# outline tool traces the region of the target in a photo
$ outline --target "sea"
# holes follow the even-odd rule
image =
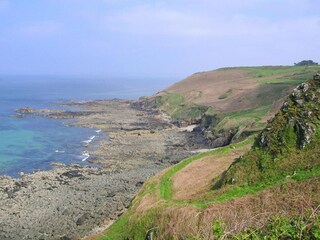
[[[54,163],[90,165],[88,161],[90,157],[85,146],[89,143],[91,149],[97,146],[100,140],[108,140],[107,133],[103,133],[98,129],[73,126],[69,126],[72,120],[60,119],[54,119],[36,116],[28,116],[24,118],[18,118],[14,117],[16,109],[26,107],[30,107],[38,109],[66,109],[60,105],[71,100],[81,101],[86,100],[109,99],[137,99],[142,96],[150,95],[164,88],[172,83],[171,79],[129,78],[101,77],[47,76],[0,75],[0,174],[17,178],[23,173],[31,173],[35,171],[52,169]],[[68,110],[77,110],[73,109],[68,108]]]

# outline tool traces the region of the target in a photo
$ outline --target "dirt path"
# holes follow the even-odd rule
[[[242,155],[246,151],[250,149],[250,145],[232,150],[227,154],[223,154],[223,153],[211,156],[207,156],[200,159],[191,163],[183,169],[174,175],[172,179],[174,196],[173,195],[173,200],[187,200],[191,199],[196,195],[208,191],[209,185],[213,178],[217,177],[226,170],[227,170],[234,160]]]

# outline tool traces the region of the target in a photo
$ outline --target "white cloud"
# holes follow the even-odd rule
[[[116,12],[107,13],[103,15],[97,13],[91,14],[91,19],[96,27],[97,26],[102,30],[132,34],[149,35],[183,36],[188,37],[266,37],[276,35],[285,35],[283,34],[295,35],[300,33],[307,34],[314,32],[319,31],[319,25],[320,17],[306,17],[299,19],[274,19],[259,17],[253,15],[228,13],[222,12],[213,12],[209,15],[206,11],[202,12],[182,9],[167,8],[163,5],[144,5]],[[253,2],[262,2],[265,0],[245,0],[249,3]],[[236,4],[239,0],[233,0]]]
[[[211,30],[207,24],[205,19],[200,16],[192,14],[187,14],[183,12],[172,9],[168,9],[158,6],[145,5],[130,9],[126,11],[112,13],[101,17],[95,20],[98,21],[98,25],[103,29],[111,31],[139,34],[156,35],[171,35],[194,36],[204,36],[210,34]]]
[[[229,37],[227,38],[252,37],[269,37],[288,34],[297,35],[297,31],[294,30],[295,24],[301,24],[309,22],[310,25],[299,30],[307,34],[314,29],[318,29],[313,16],[316,15],[310,10],[316,7],[318,0],[284,0],[280,2],[277,0],[232,0],[224,1],[202,0],[179,0],[173,1],[169,0],[153,1],[134,1],[124,0],[120,1],[112,0],[92,0],[96,3],[99,2],[99,8],[93,8],[91,5],[84,9],[78,9],[76,17],[84,21],[85,25],[89,22],[92,31],[104,34],[122,33],[137,36],[185,37],[188,38],[218,38]],[[123,4],[123,2],[128,2],[128,4]]]

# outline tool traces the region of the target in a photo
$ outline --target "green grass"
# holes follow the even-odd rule
[[[245,129],[246,133],[249,133],[244,137],[246,137],[256,133],[255,132],[262,130],[265,126],[266,124],[262,122],[263,117],[267,115],[267,113],[271,110],[272,106],[273,105],[265,105],[265,106],[230,113],[223,117],[213,129],[214,132],[218,132],[223,131],[226,129],[236,129],[237,134],[235,137],[235,139],[242,136],[245,133],[238,131],[241,127]]]
[[[201,122],[201,125],[214,134],[221,132],[231,131],[236,135],[236,139],[239,135],[239,139],[254,133],[265,126],[261,121],[275,105],[276,102],[289,94],[295,86],[309,78],[311,78],[316,71],[320,70],[320,66],[265,66],[261,67],[242,67],[238,69],[246,70],[251,77],[255,78],[260,85],[255,91],[239,99],[243,106],[251,106],[246,109],[235,112],[214,112],[212,108],[198,105],[193,103],[197,98],[201,97],[204,93],[200,92],[187,101],[184,99],[189,97],[181,94],[165,92],[154,98],[155,105],[168,113],[174,121],[182,121],[182,120],[194,122],[194,120]],[[221,99],[226,99],[233,94],[231,88],[217,98]]]
[[[108,230],[107,235],[103,235],[97,238],[96,240],[117,240],[124,239],[124,236],[128,234],[126,231],[126,227],[129,221],[129,217],[130,213],[129,212],[123,215],[114,223],[112,225]]]
[[[276,185],[280,183],[284,183],[289,179],[295,180],[297,181],[301,181],[320,175],[320,166],[318,166],[310,170],[307,170],[297,171],[291,175],[288,175],[272,179],[268,179],[252,185],[239,187],[237,186],[234,188],[218,196],[215,200],[216,201],[220,202],[227,201],[234,198],[239,197],[241,197],[248,194],[253,194],[272,186]]]
[[[271,105],[267,105],[265,106],[264,106],[252,109],[244,110],[240,112],[235,112],[231,114],[230,115],[230,119],[234,119],[238,120],[242,118],[247,118],[254,119],[258,121],[260,121],[265,114],[271,109]]]
[[[244,230],[240,233],[235,234],[231,233],[225,233],[222,224],[219,222],[216,224],[219,228],[220,237],[225,234],[226,239],[242,240],[243,239],[261,239],[265,240],[288,239],[304,239],[313,240],[320,239],[320,218],[319,214],[315,214],[311,209],[307,209],[306,212],[300,215],[287,216],[279,215],[273,216],[264,226],[260,227],[249,228]]]
[[[320,175],[320,166],[317,166],[309,170],[299,170],[289,175],[283,176],[276,178],[265,180],[255,184],[246,186],[236,186],[228,190],[221,194],[217,191],[213,190],[205,195],[205,199],[191,200],[187,201],[183,200],[172,200],[172,194],[173,196],[171,179],[175,174],[192,162],[205,156],[206,156],[218,153],[214,151],[196,155],[173,167],[162,177],[158,186],[156,187],[160,187],[161,196],[166,202],[159,205],[154,209],[148,210],[146,214],[133,221],[134,225],[130,224],[130,219],[135,209],[130,210],[111,226],[106,235],[100,237],[99,240],[116,240],[125,239],[125,236],[135,236],[129,239],[143,239],[146,233],[146,231],[156,225],[157,213],[170,206],[186,206],[191,205],[200,209],[204,209],[212,204],[216,202],[224,202],[250,194],[256,194],[264,190],[282,183],[284,186],[288,183],[292,183],[292,181],[303,181]],[[220,153],[227,153],[230,151],[230,147],[241,147],[251,143],[247,141],[232,146],[219,149]],[[149,193],[156,190],[154,184],[147,183],[146,191]],[[143,191],[140,196],[145,195]]]
[[[130,239],[143,239],[142,236],[146,234],[146,229],[152,227],[153,218],[154,214],[154,209],[149,212],[148,210],[147,216],[143,216],[138,222],[140,224],[134,226],[135,232],[130,232],[133,228],[129,228],[130,224],[130,220],[132,216],[134,211],[134,207],[144,196],[148,194],[152,194],[156,195],[156,192],[159,188],[160,192],[160,199],[165,200],[165,203],[162,203],[162,206],[159,206],[159,210],[168,206],[177,205],[189,205],[188,201],[173,201],[172,198],[173,194],[172,187],[172,183],[171,179],[176,173],[180,171],[192,162],[207,156],[222,154],[227,154],[234,148],[240,148],[253,143],[253,139],[251,138],[247,140],[236,144],[232,144],[228,146],[216,149],[212,151],[207,152],[195,155],[171,167],[161,178],[158,184],[153,183],[149,180],[144,184],[142,189],[136,197],[132,203],[130,208],[127,213],[123,215],[109,228],[107,233],[99,237],[98,240],[117,240],[126,239],[125,236],[136,236]],[[199,203],[190,203],[195,206],[199,205]]]
[[[261,126],[262,124],[262,120],[273,108],[276,101],[288,95],[292,90],[299,82],[291,83],[278,82],[275,84],[261,84],[254,93],[251,93],[239,100],[245,105],[252,106],[248,109],[244,109],[239,111],[229,112],[225,112],[217,117],[221,120],[215,123],[212,127],[213,131],[217,132],[225,130],[231,130],[234,132],[238,132],[238,130],[244,128],[249,131],[251,130],[258,129],[266,125]]]
[[[193,156],[175,165],[162,175],[158,181],[149,181],[144,184],[143,188],[134,201],[129,211],[118,220],[109,230],[107,235],[99,239],[119,240],[131,236],[127,239],[144,239],[147,230],[157,225],[157,218],[162,210],[175,206],[194,206],[202,210],[216,202],[224,202],[251,194],[255,194],[275,186],[285,186],[290,183],[303,181],[320,176],[320,167],[318,159],[320,152],[318,145],[320,138],[319,120],[315,120],[319,114],[312,102],[304,104],[304,108],[296,109],[290,105],[291,112],[278,114],[270,123],[271,131],[267,130],[268,147],[264,148],[255,144],[254,149],[245,154],[243,158],[232,165],[226,173],[220,178],[215,179],[212,183],[214,185],[218,182],[220,186],[190,200],[173,200],[173,194],[172,177],[191,163],[204,157],[230,153],[232,148],[239,148],[254,143],[252,139],[204,153]],[[264,86],[260,93],[261,100],[265,98],[270,93],[278,96],[282,95],[281,84],[287,84],[290,76],[291,81],[300,81],[299,78],[310,73],[295,73],[305,69],[305,67],[266,67],[264,68],[254,68],[252,73],[259,78]],[[307,148],[302,150],[297,148],[297,134],[292,126],[288,127],[286,117],[298,119],[300,122],[306,118],[304,114],[310,111],[314,112],[314,119],[308,120],[317,126],[314,141]],[[259,123],[272,106],[266,99],[264,104],[259,107],[229,114],[219,123],[221,128],[233,121],[240,123],[245,119]],[[160,202],[141,216],[134,216],[134,208],[147,193],[157,196]],[[186,107],[179,95],[168,96],[162,104],[173,103],[173,111],[177,113]],[[273,74],[282,74],[282,78],[272,80]],[[309,67],[306,71],[313,70],[320,67]],[[278,87],[276,91],[269,85],[274,85]],[[267,78],[272,82],[263,82]],[[232,178],[236,179],[233,185]],[[219,180],[223,180],[220,185]],[[315,102],[319,102],[316,98]]]
[[[302,97],[305,101],[303,105],[296,103],[295,98],[291,95],[286,101],[288,108],[282,109],[269,123],[266,129],[261,132],[255,143],[255,148],[244,155],[243,159],[232,165],[228,171],[223,177],[223,184],[227,185],[233,182],[238,185],[251,184],[258,182],[266,178],[272,178],[290,171],[295,168],[298,169],[305,169],[316,166],[320,162],[316,156],[320,151],[316,143],[320,142],[320,122],[318,119],[320,112],[318,104],[320,97],[318,90],[320,86],[319,82],[315,81],[308,81],[309,89]],[[305,141],[304,134],[307,134],[309,139],[312,139],[312,143],[308,145]],[[309,126],[302,130],[300,126]],[[307,144],[308,149],[302,149]],[[311,131],[306,129],[314,129],[315,132]]]
[[[248,140],[240,143],[234,144],[221,148],[208,152],[199,154],[191,157],[170,168],[161,178],[158,186],[157,186],[160,190],[160,198],[166,201],[167,203],[175,205],[193,205],[199,208],[204,208],[211,204],[215,202],[220,202],[227,201],[233,198],[240,197],[244,196],[244,195],[256,193],[262,190],[275,185],[279,183],[284,182],[289,178],[294,180],[301,181],[310,178],[314,176],[320,175],[320,166],[314,168],[310,170],[297,170],[294,175],[289,175],[285,174],[285,176],[279,175],[276,178],[268,179],[258,182],[258,183],[246,186],[236,186],[232,188],[221,194],[216,190],[209,192],[202,196],[199,196],[198,200],[188,201],[178,200],[176,201],[172,199],[173,194],[172,185],[172,177],[191,163],[202,158],[207,156],[211,156],[221,154],[229,154],[232,148],[239,148],[254,143],[252,138]],[[153,192],[155,189],[155,185],[153,185],[152,190]]]
[[[147,211],[146,214],[134,220],[132,218],[135,209],[131,207],[127,213],[120,217],[120,219],[111,226],[106,235],[100,237],[99,240],[115,240],[126,239],[126,236],[131,236],[131,239],[143,239],[147,230],[157,225],[157,214],[170,206],[194,206],[200,209],[204,209],[212,204],[216,202],[224,202],[250,194],[256,194],[264,190],[279,184],[285,185],[294,181],[303,181],[316,176],[320,176],[320,166],[317,166],[311,169],[299,170],[293,172],[289,175],[279,175],[275,178],[267,179],[251,185],[243,186],[234,186],[221,193],[217,190],[213,190],[193,200],[172,200],[173,193],[171,180],[173,176],[191,163],[206,156],[209,156],[217,154],[228,154],[232,148],[240,148],[253,143],[252,139],[249,140],[218,149],[213,151],[199,154],[189,158],[170,168],[160,179],[159,183],[149,182],[149,181],[145,183],[143,189],[134,201],[133,204],[138,203],[142,197],[146,195],[147,193],[156,194],[157,190],[160,190],[160,199],[165,200],[166,201]]]
[[[320,66],[268,66],[262,67],[243,68],[249,71],[251,76],[258,78],[258,82],[264,84],[271,84],[288,83],[296,85],[306,80],[311,78],[316,71],[320,70]]]
[[[169,171],[164,174],[161,179],[159,184],[160,186],[160,197],[165,200],[168,201],[172,201],[173,192],[172,187],[172,177],[178,172],[194,161],[195,161],[207,156],[212,156],[220,154],[227,154],[234,148],[240,148],[253,143],[253,139],[251,138],[247,140],[236,144],[232,144],[228,146],[220,148],[207,152],[195,155],[175,165],[169,169]]]
[[[282,75],[289,75],[295,73],[313,72],[314,73],[318,70],[320,69],[320,66],[264,66],[260,67],[244,67],[240,69],[245,69],[249,71],[253,75],[251,76],[259,77],[263,76]]]
[[[278,184],[286,184],[286,182],[292,180],[297,181],[301,181],[309,179],[316,176],[320,176],[320,166],[317,166],[309,170],[298,170],[294,172],[290,175],[279,175],[275,178],[267,179],[251,185],[243,186],[235,186],[230,188],[222,193],[218,190],[213,190],[197,197],[197,199],[191,200],[172,200],[172,196],[171,183],[170,181],[160,183],[165,185],[165,187],[170,194],[166,196],[161,196],[166,198],[167,202],[174,205],[192,205],[200,209],[203,209],[216,202],[223,202],[228,201],[232,199],[242,197],[249,194],[255,194],[270,187],[272,187]]]
[[[215,149],[215,150],[199,154],[186,159],[170,168],[170,170],[161,178],[160,183],[160,195],[162,199],[167,200],[167,201],[172,199],[173,192],[172,189],[172,182],[171,178],[178,172],[194,161],[204,157],[207,156],[214,155],[220,153],[227,153],[230,151],[230,147],[222,147],[224,148]]]
[[[163,94],[155,97],[153,100],[154,104],[155,107],[163,109],[175,120],[187,120],[200,119],[203,114],[209,110],[209,107],[197,105],[192,103],[187,103],[182,95],[175,93],[173,93],[163,92]],[[196,97],[196,98],[200,97],[202,94],[200,91]]]

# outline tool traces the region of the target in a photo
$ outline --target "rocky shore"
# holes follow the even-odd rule
[[[146,179],[165,168],[193,154],[193,150],[203,148],[208,144],[199,133],[186,131],[173,125],[166,116],[159,112],[153,110],[140,109],[133,101],[111,100],[100,100],[102,101],[72,102],[65,105],[81,109],[76,111],[53,110],[36,110],[29,108],[19,109],[17,117],[27,117],[32,114],[52,118],[75,119],[75,125],[100,129],[108,134],[110,141],[101,141],[98,148],[91,152],[88,161],[99,164],[99,168],[76,166],[57,167],[52,170],[23,175],[20,179],[14,179],[7,177],[0,177],[0,239],[80,239],[95,232],[103,229],[120,215],[129,205],[132,199]]]

